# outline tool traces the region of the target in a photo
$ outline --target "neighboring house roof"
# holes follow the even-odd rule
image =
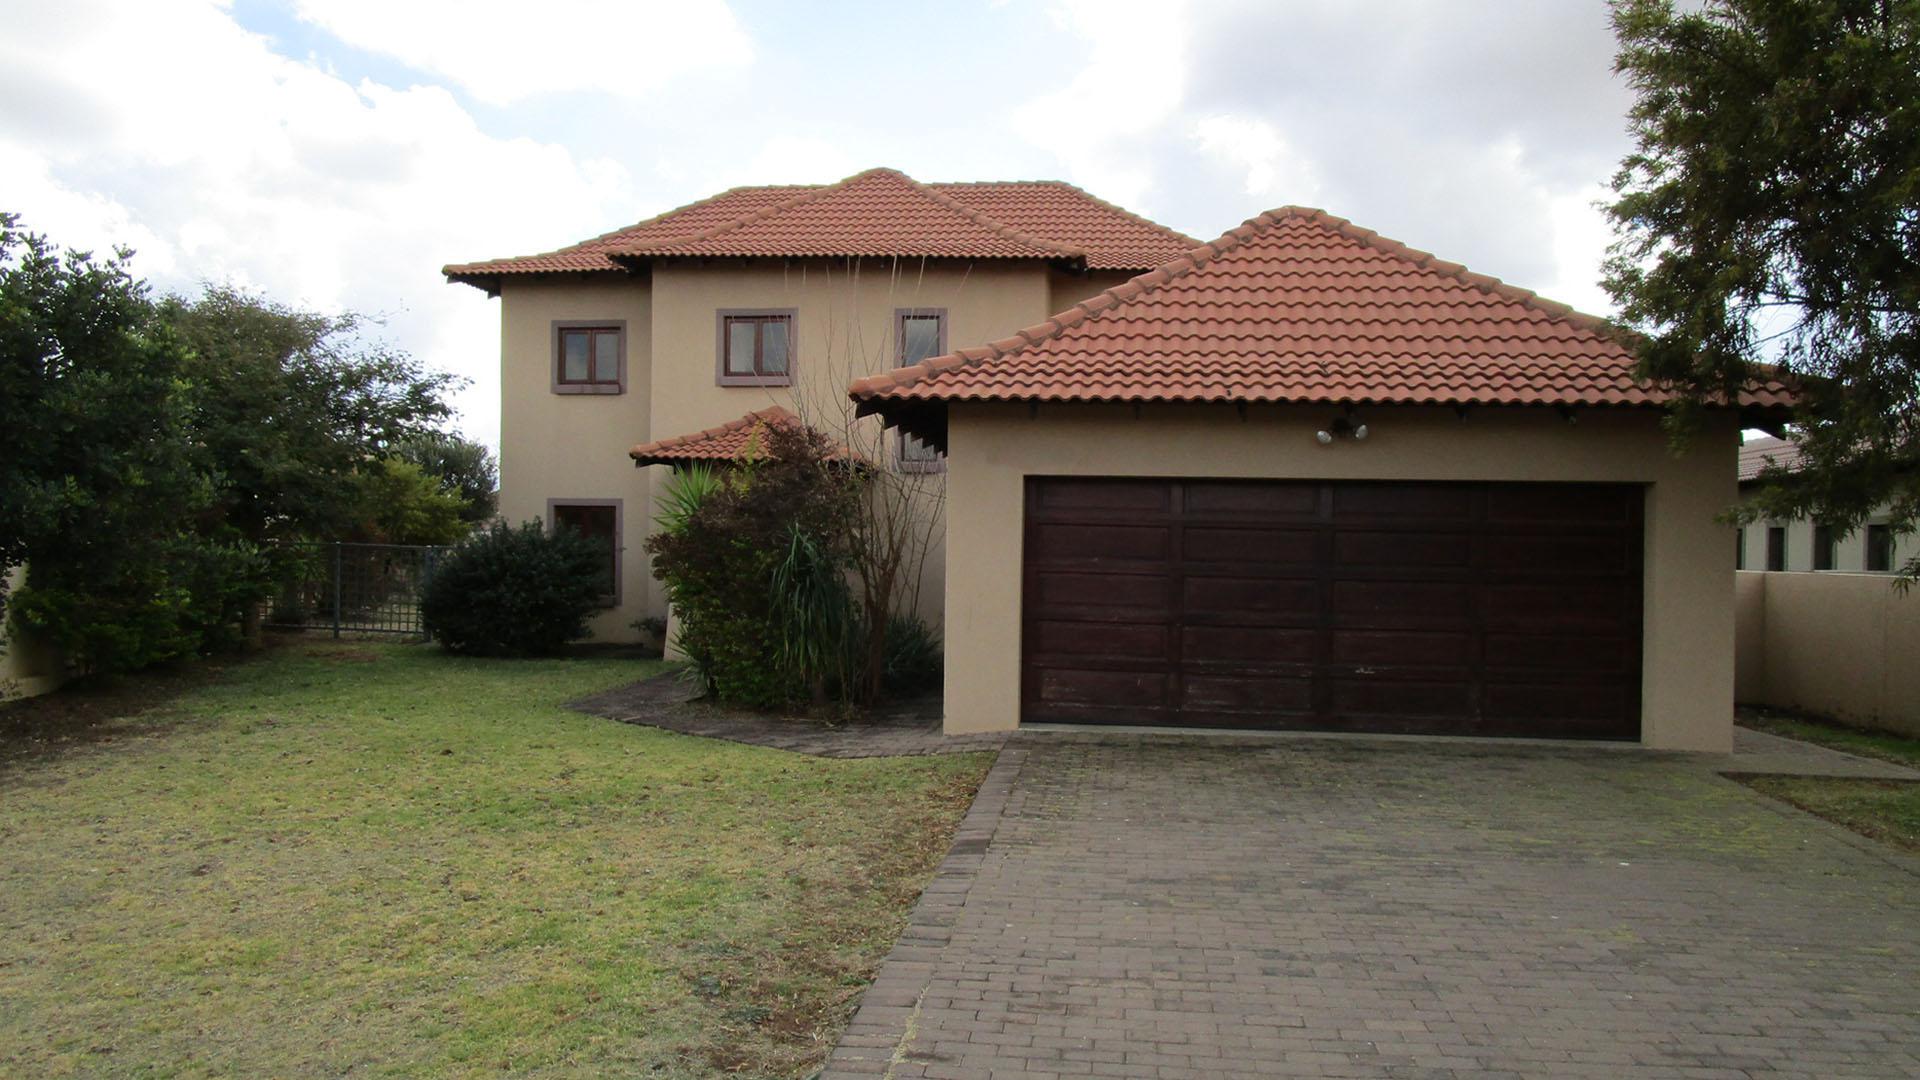
[[[1786,471],[1792,472],[1798,469],[1804,457],[1804,453],[1798,445],[1786,440],[1770,436],[1760,436],[1746,441],[1741,445],[1738,455],[1738,481],[1744,483],[1757,480],[1769,464],[1776,464]]]
[[[450,265],[443,269],[449,279],[495,290],[502,275],[623,271],[629,262],[655,256],[857,256],[1023,258],[1074,261],[1093,269],[1148,270],[1192,248],[1198,241],[1098,199],[1071,185],[1054,181],[922,184],[894,170],[875,168],[834,184],[737,188],[589,240],[544,254]]]
[[[1320,210],[1288,207],[1261,214],[1214,241],[1008,338],[857,381],[849,389],[864,413],[905,411],[922,402],[973,401],[1082,402],[1249,402],[1549,405],[1653,405],[1667,402],[1670,394],[1637,378],[1635,358],[1601,320],[1409,247]],[[1789,406],[1795,395],[1782,380],[1755,382],[1739,399],[1742,406],[1768,408]]]
[[[771,425],[799,425],[801,420],[790,411],[780,406],[770,406],[715,427],[691,434],[675,436],[635,446],[628,453],[637,465],[712,463],[734,462],[744,457],[750,452],[765,453],[765,430]],[[837,460],[853,460],[860,457],[843,445],[836,445],[832,455]]]

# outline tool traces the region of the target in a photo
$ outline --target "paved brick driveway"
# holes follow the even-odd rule
[[[1877,1077],[1920,1075],[1920,866],[1724,781],[1694,759],[1630,751],[1453,744],[1284,740],[1241,744],[1052,734],[1017,739],[1000,759],[947,861],[827,1067],[826,1077],[1328,1076]]]

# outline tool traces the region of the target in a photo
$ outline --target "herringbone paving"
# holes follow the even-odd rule
[[[1920,1075],[1920,866],[1747,790],[1683,755],[1557,747],[1315,740],[1233,741],[1051,734],[1017,737],[993,770],[949,857],[826,1068],[825,1078],[1309,1077],[1879,1077]]]

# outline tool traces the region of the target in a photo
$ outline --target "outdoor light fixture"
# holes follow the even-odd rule
[[[1345,416],[1337,417],[1327,428],[1316,431],[1315,438],[1322,445],[1330,445],[1338,438],[1344,437],[1359,441],[1364,440],[1368,437],[1369,429],[1365,423],[1355,423]]]

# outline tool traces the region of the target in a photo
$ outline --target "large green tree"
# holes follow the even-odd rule
[[[1616,175],[1610,212],[1619,238],[1604,277],[1626,324],[1644,334],[1644,372],[1684,390],[1692,406],[1723,399],[1768,364],[1804,378],[1806,395],[1792,432],[1807,453],[1804,469],[1774,476],[1749,515],[1812,516],[1849,531],[1887,501],[1896,530],[1911,532],[1920,516],[1920,140],[1920,0],[1713,0],[1679,9],[1669,0],[1613,0],[1612,18],[1619,45],[1617,65],[1638,96],[1629,116],[1636,147]],[[1683,430],[1698,410],[1683,407],[1676,414]]]
[[[447,467],[433,473],[402,457],[400,447],[457,442],[436,429],[450,413],[445,399],[454,379],[361,336],[358,319],[300,311],[233,289],[214,286],[198,297],[154,301],[121,252],[106,260],[57,251],[43,238],[22,232],[13,215],[0,215],[0,604],[5,572],[24,563],[29,575],[12,605],[14,618],[53,642],[82,671],[124,670],[233,643],[279,577],[299,564],[282,541],[349,538],[444,544],[467,532],[472,511],[463,484],[491,488],[490,461],[474,466],[469,452],[441,447]]]

